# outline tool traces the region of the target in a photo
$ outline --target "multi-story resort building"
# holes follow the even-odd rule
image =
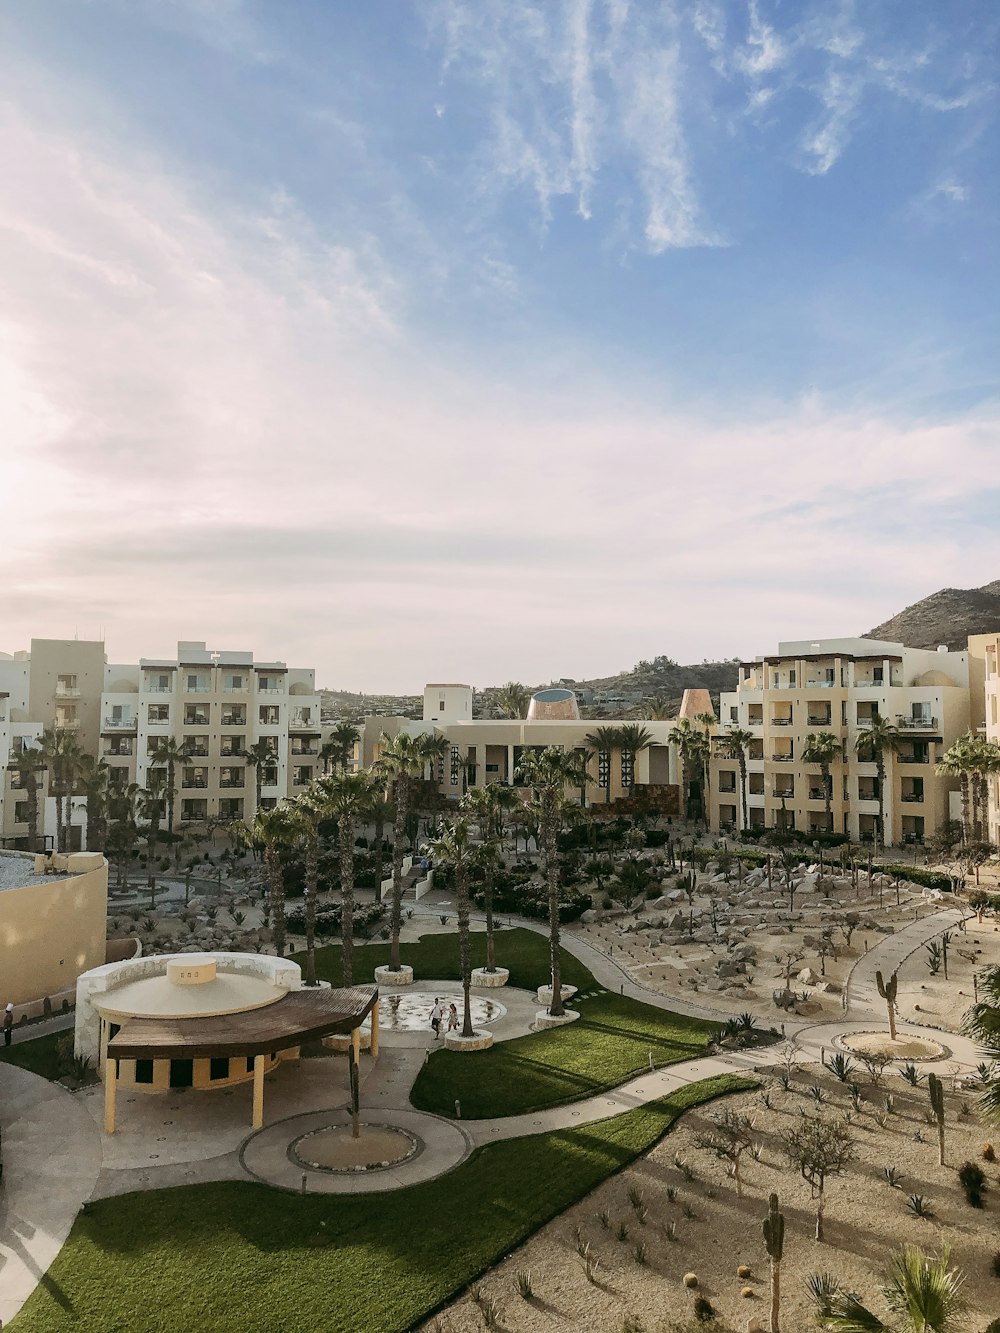
[[[874,841],[880,805],[877,763],[858,743],[877,716],[899,729],[899,747],[884,749],[885,787],[883,798],[885,843],[921,842],[952,816],[951,799],[956,781],[936,774],[935,766],[953,741],[970,727],[969,653],[910,649],[901,644],[856,638],[779,643],[777,652],[741,665],[737,691],[720,696],[720,727],[712,766],[710,825],[716,833],[743,827],[740,761],[726,736],[738,731],[754,738],[745,745],[747,823],[750,827],[843,832],[858,841]],[[825,788],[820,765],[808,762],[808,737],[831,732],[841,748],[831,759],[829,789]]]
[[[1000,631],[994,634],[973,636],[968,639],[972,709],[972,727],[978,734],[1000,746]],[[1000,845],[1000,773],[988,774],[988,804],[986,838],[995,845]]]
[[[175,763],[175,821],[180,824],[253,818],[259,772],[263,807],[300,791],[319,773],[321,743],[320,706],[313,669],[290,668],[283,662],[255,661],[251,651],[210,651],[204,642],[179,642],[175,659],[143,659],[137,664],[107,663],[103,642],[33,640],[30,651],[0,658],[0,844],[10,847],[27,846],[27,805],[16,767],[17,754],[50,727],[72,732],[84,753],[107,762],[114,782],[148,785],[151,753],[164,741],[172,741],[183,754]],[[48,773],[39,771],[40,830],[50,836],[55,826],[54,801],[48,791]],[[75,796],[71,802],[70,849],[82,846],[86,801]]]

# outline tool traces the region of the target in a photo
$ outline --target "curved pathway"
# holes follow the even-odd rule
[[[911,923],[889,936],[882,937],[877,944],[857,960],[848,977],[845,989],[847,1013],[860,1015],[885,1009],[885,1002],[878,994],[876,972],[880,970],[886,979],[894,972],[915,952],[945,932],[957,928],[962,922],[975,914],[961,906],[939,911]]]

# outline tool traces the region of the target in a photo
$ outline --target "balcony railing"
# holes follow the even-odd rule
[[[310,756],[315,757],[319,755],[319,748],[314,746],[302,746],[297,748],[293,747],[291,753],[293,757],[304,756]]]
[[[220,748],[220,756],[234,760],[242,760],[243,758],[239,749],[225,748]]]
[[[910,792],[901,794],[901,801],[909,803],[923,803],[925,797],[923,792]]]
[[[817,801],[821,800],[825,800],[826,793],[820,788],[811,788],[808,793],[809,799]]]
[[[268,687],[258,686],[257,693],[267,695],[283,695],[285,692],[283,687],[279,686],[270,686]]]
[[[168,694],[173,693],[173,686],[154,685],[146,682],[143,687],[143,692],[149,694]]]
[[[202,789],[207,788],[208,782],[207,778],[202,777],[198,778],[184,778],[181,785],[183,789]]]
[[[128,757],[133,755],[134,751],[132,745],[122,747],[114,748],[105,748],[102,754],[106,757]]]
[[[244,715],[230,714],[223,713],[221,719],[221,726],[246,726],[246,718]]]
[[[913,716],[897,715],[897,726],[902,730],[929,730],[936,729],[938,725],[938,719],[933,716]]]
[[[793,718],[789,716],[790,717],[773,717],[771,720],[771,726],[789,726],[793,725]]]
[[[312,718],[299,714],[291,716],[289,723],[289,730],[299,731],[320,732],[320,726],[318,720],[313,722]]]
[[[104,717],[102,730],[135,730],[137,727],[137,719],[132,716],[123,716],[119,717]]]
[[[188,695],[191,694],[206,694],[211,693],[211,685],[206,683],[202,683],[195,685],[185,685],[181,693]]]
[[[835,681],[831,680],[809,680],[805,682],[805,688],[835,688]]]
[[[57,685],[55,691],[55,699],[78,699],[80,696],[80,688],[74,687]]]
[[[898,753],[896,757],[897,762],[901,764],[929,764],[931,761],[929,756],[917,756],[912,754]]]
[[[775,754],[771,756],[773,762],[793,762],[795,757],[791,754]]]
[[[201,747],[197,748],[185,747],[184,752],[187,757],[209,757],[210,752],[207,747]]]
[[[773,790],[771,794],[773,799],[794,799],[794,791],[783,789],[781,790]]]
[[[807,717],[807,724],[811,726],[829,726],[833,723],[830,715],[824,716],[813,716],[811,715]]]
[[[187,727],[208,727],[210,723],[207,715],[184,715],[182,726]]]
[[[245,784],[241,776],[240,780],[233,778],[220,780],[219,786],[223,789],[243,789]]]
[[[80,718],[59,718],[57,714],[55,725],[57,729],[72,731],[79,730],[81,723]]]

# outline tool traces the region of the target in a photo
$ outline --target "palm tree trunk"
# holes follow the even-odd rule
[[[344,987],[351,987],[353,983],[353,923],[354,889],[353,861],[354,849],[354,821],[345,815],[341,815],[339,823],[340,874],[342,899],[342,970]]]
[[[32,852],[38,852],[38,786],[34,772],[29,769],[25,774],[25,786],[27,802],[29,841],[29,847]]]
[[[487,865],[484,881],[484,905],[486,921],[486,972],[491,973],[496,972],[494,938],[493,899],[493,866]]]
[[[962,772],[960,779],[962,814],[963,843],[968,844],[971,840],[970,809],[970,785],[968,773]]]
[[[316,916],[316,906],[318,887],[318,835],[314,828],[307,837],[305,851],[305,894],[304,911],[306,946],[306,985],[313,987],[316,983],[315,942]]]
[[[884,850],[885,844],[885,825],[884,821],[885,801],[885,770],[884,759],[881,751],[879,751],[876,760],[876,769],[879,788],[879,801],[878,826],[876,832],[876,844],[878,848]]]
[[[823,780],[824,792],[824,800],[825,820],[828,830],[832,830],[832,781],[830,768],[829,764],[823,763],[821,766],[821,775]]]
[[[283,874],[278,849],[271,845],[265,848],[265,860],[267,866],[273,937],[277,957],[283,957],[285,948],[285,912]]]
[[[408,779],[402,773],[396,777],[392,880],[390,971],[401,971],[400,949],[403,845],[405,837],[405,826],[407,810]]]
[[[552,993],[550,1013],[553,1017],[561,1017],[564,1012],[561,993],[561,969],[558,871],[557,856],[557,825],[554,808],[542,812],[542,835],[549,902],[549,917]]]
[[[741,787],[741,798],[743,822],[743,828],[745,831],[749,824],[748,813],[747,767],[745,754],[741,748],[738,758],[738,762]]]
[[[470,1037],[475,1036],[471,1016],[471,950],[469,892],[466,870],[464,864],[458,863],[455,868],[455,875],[459,937],[460,970],[462,975],[464,1010],[462,1037]]]

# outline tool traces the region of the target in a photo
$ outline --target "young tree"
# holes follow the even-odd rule
[[[821,1243],[824,1238],[825,1185],[828,1177],[842,1173],[855,1154],[854,1139],[846,1122],[821,1116],[803,1118],[799,1125],[783,1132],[781,1136],[784,1151],[791,1165],[797,1168],[805,1181],[809,1184],[812,1198],[817,1201],[815,1239]]]
[[[742,1156],[754,1143],[754,1120],[750,1115],[726,1109],[716,1118],[713,1130],[697,1135],[695,1141],[698,1148],[715,1153],[716,1157],[730,1164],[738,1198],[742,1198],[741,1164]]]
[[[548,889],[550,945],[552,977],[552,997],[550,1012],[555,1018],[564,1014],[561,992],[558,835],[570,815],[564,795],[566,787],[579,787],[584,763],[578,754],[554,746],[541,751],[529,751],[523,755],[519,775],[531,787],[541,840],[542,858]]]

